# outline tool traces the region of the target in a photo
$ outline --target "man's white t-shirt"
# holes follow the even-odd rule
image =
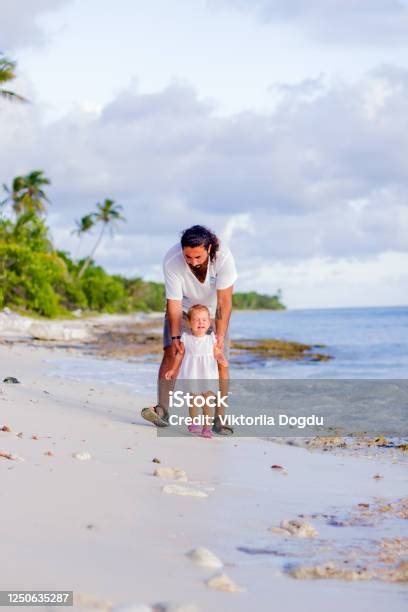
[[[237,273],[233,257],[228,247],[221,244],[214,261],[209,260],[206,279],[202,284],[195,276],[185,260],[180,242],[171,248],[164,257],[163,268],[165,283],[166,299],[181,300],[183,311],[187,312],[189,308],[195,304],[202,304],[208,306],[212,318],[214,317],[217,303],[217,290],[224,289],[233,285],[237,278]]]

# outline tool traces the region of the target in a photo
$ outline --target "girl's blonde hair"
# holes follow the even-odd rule
[[[211,320],[210,312],[207,306],[200,304],[195,304],[188,309],[187,316],[187,317],[190,322],[193,312],[202,311],[206,311],[210,320]]]

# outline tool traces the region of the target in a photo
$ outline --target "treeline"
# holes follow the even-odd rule
[[[8,306],[20,312],[35,313],[48,317],[55,317],[68,314],[77,309],[92,312],[131,312],[137,310],[162,310],[164,301],[164,290],[160,283],[146,282],[139,278],[128,279],[115,275],[111,275],[91,260],[83,274],[78,277],[88,258],[73,261],[68,253],[55,250],[49,238],[48,229],[43,220],[33,213],[24,213],[14,222],[5,219],[0,220],[0,307]]]
[[[251,292],[238,292],[233,295],[233,305],[235,309],[261,309],[284,310],[285,306],[282,302],[282,297],[281,290],[279,289],[275,295],[261,294],[253,291]]]

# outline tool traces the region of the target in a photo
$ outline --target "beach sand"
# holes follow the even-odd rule
[[[140,409],[155,398],[137,395],[125,386],[68,380],[50,376],[51,363],[66,357],[68,352],[18,344],[0,344],[0,379],[14,375],[21,384],[0,384],[0,429],[0,451],[12,458],[0,457],[1,499],[0,548],[1,590],[74,590],[77,609],[109,610],[126,604],[128,609],[165,602],[172,609],[189,604],[202,611],[301,610],[357,612],[406,609],[407,582],[296,579],[289,575],[290,564],[313,565],[327,558],[343,563],[346,554],[358,560],[359,550],[369,564],[375,561],[375,543],[384,538],[398,538],[405,522],[392,505],[407,492],[407,466],[396,458],[351,456],[317,452],[252,438],[224,438],[158,437],[156,429],[140,417]],[[318,531],[317,538],[282,537],[269,530],[285,519],[295,519],[301,513]],[[225,564],[222,570],[198,566],[186,554],[201,545],[209,549]],[[243,590],[223,593],[208,587],[206,581],[223,572]],[[167,480],[152,475],[156,467],[174,467],[186,471],[188,482]],[[198,497],[165,493],[163,487],[175,484],[207,495]],[[392,510],[365,517],[358,511],[374,504],[391,503]]]

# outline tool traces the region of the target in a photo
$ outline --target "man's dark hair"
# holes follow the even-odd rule
[[[217,252],[219,248],[219,241],[216,235],[212,231],[205,227],[200,225],[195,225],[187,229],[183,230],[181,237],[181,244],[182,248],[187,247],[191,247],[204,246],[207,251],[211,244],[211,248],[209,256],[211,261],[215,260]]]

